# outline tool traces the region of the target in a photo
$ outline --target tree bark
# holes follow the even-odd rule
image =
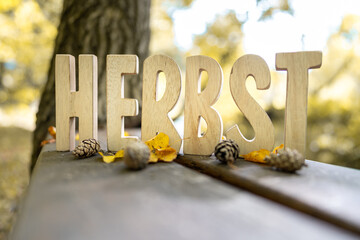
[[[55,126],[55,58],[56,54],[71,54],[77,58],[79,54],[95,54],[98,58],[98,80],[99,84],[98,101],[99,127],[105,126],[106,120],[106,98],[105,94],[106,62],[106,55],[111,54],[136,54],[139,58],[139,75],[126,77],[125,86],[125,97],[138,99],[141,104],[142,78],[142,64],[144,60],[148,55],[150,36],[150,6],[151,0],[64,0],[63,9],[56,39],[54,52],[48,74],[48,79],[42,94],[37,115],[36,127],[33,137],[33,148],[31,169],[33,169],[38,155],[41,149],[40,144],[47,136],[47,128],[52,125]],[[125,119],[127,127],[140,126],[140,116]]]

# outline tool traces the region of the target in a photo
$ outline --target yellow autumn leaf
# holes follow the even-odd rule
[[[106,163],[110,163],[115,161],[115,159],[120,158],[122,158],[124,155],[124,150],[120,150],[114,155],[109,155],[107,156],[105,155],[101,152],[98,153],[102,156],[102,160]]]
[[[150,152],[150,157],[148,161],[150,163],[154,163],[158,162],[158,157],[155,153],[156,150],[153,151],[155,152]]]
[[[166,148],[157,150],[156,153],[160,161],[161,160],[162,160],[166,162],[170,162],[174,160],[177,156],[177,153],[175,149],[170,147],[168,147]]]
[[[261,150],[251,152],[245,155],[241,155],[245,160],[255,162],[261,163],[265,163],[264,158],[269,155],[270,155],[270,151],[269,151],[265,149],[259,149]]]
[[[43,146],[47,144],[56,142],[56,139],[49,139],[47,140],[43,140],[40,145],[41,146]]]
[[[52,138],[51,139],[43,140],[40,144],[41,147],[47,144],[56,142],[56,128],[54,126],[50,126],[49,128],[48,126],[48,131]]]
[[[249,153],[245,155],[239,155],[244,158],[244,160],[261,163],[265,163],[265,157],[270,155],[270,151],[269,151],[265,149],[259,149],[261,150],[254,151]],[[278,153],[278,151],[284,148],[284,144],[282,144],[280,145],[274,149],[272,153]]]
[[[282,144],[280,145],[274,149],[272,153],[273,153],[277,154],[279,150],[280,150],[284,148],[284,144]]]
[[[169,136],[164,133],[160,132],[160,133],[151,139],[145,142],[145,144],[149,147],[150,151],[150,157],[148,162],[151,163],[157,162],[160,160],[167,162],[171,162],[172,161],[176,158],[177,154],[176,150],[175,149],[170,147],[169,144]]]
[[[110,163],[114,161],[115,160],[115,156],[113,155],[106,156],[101,152],[98,153],[102,156],[102,160],[106,163]]]
[[[54,126],[50,126],[48,129],[49,134],[54,138],[52,139],[56,139],[56,128]]]
[[[120,158],[124,157],[124,150],[118,150],[120,151],[116,152],[115,157],[116,158]]]
[[[150,149],[151,150],[156,149],[165,148],[169,146],[169,137],[164,133],[160,132],[160,133],[151,139],[145,142],[146,144]]]

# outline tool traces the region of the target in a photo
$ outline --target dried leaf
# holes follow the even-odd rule
[[[101,152],[98,153],[102,156],[102,160],[106,163],[110,163],[114,161],[115,160],[115,156],[113,155],[106,156]]]
[[[150,152],[150,157],[148,161],[150,163],[154,163],[158,162],[158,158],[156,154],[154,152]]]
[[[284,144],[281,144],[281,145],[275,148],[272,153],[273,153],[277,154],[278,152],[279,151],[284,148]]]
[[[166,162],[170,162],[172,161],[177,157],[177,153],[175,149],[170,147],[168,147],[164,149],[160,149],[156,151],[156,153],[160,161],[161,160]]]
[[[98,153],[102,156],[102,160],[106,163],[110,163],[115,161],[115,159],[120,158],[122,158],[124,155],[124,150],[120,150],[114,155],[107,155],[107,156],[105,155],[101,152]]]
[[[40,144],[41,148],[42,147],[47,144],[56,142],[56,128],[54,126],[50,126],[49,128],[48,126],[48,131],[52,138],[51,139],[43,140]]]
[[[53,138],[54,139],[56,139],[56,128],[54,126],[50,126],[48,129],[48,131]]]
[[[120,158],[124,157],[124,150],[118,150],[120,151],[116,152],[115,157],[116,158]]]
[[[170,147],[169,144],[169,137],[164,133],[161,132],[153,138],[145,142],[145,144],[149,147],[150,151],[150,156],[149,161],[150,163],[157,162],[160,160],[162,161],[169,162],[173,161],[176,157],[177,153],[175,149]]]
[[[244,158],[244,160],[261,163],[266,163],[264,159],[265,159],[266,156],[270,156],[270,151],[265,149],[259,149],[261,150],[254,151],[249,153],[245,155],[242,155],[240,156]],[[272,153],[273,153],[277,154],[279,150],[283,149],[284,148],[284,144],[281,144],[281,145],[275,148]]]
[[[151,150],[156,149],[165,148],[169,146],[169,137],[164,133],[160,132],[160,133],[151,139],[145,142],[146,144],[150,149]]]
[[[50,139],[46,140],[43,140],[40,145],[43,146],[47,144],[56,142],[56,140],[54,139]]]
[[[261,163],[265,163],[264,159],[265,157],[270,155],[270,151],[269,151],[265,149],[261,149],[261,150],[251,152],[245,155],[241,155],[245,160],[255,162]]]

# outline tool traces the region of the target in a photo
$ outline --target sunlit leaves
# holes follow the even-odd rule
[[[266,1],[262,0],[257,0],[257,3],[258,7],[262,7],[263,9],[263,11],[261,16],[259,19],[260,21],[269,19],[270,18],[276,13],[282,11],[282,12],[286,12],[292,15],[294,14],[294,11],[290,5],[288,0],[279,0],[274,4],[270,4]]]
[[[53,50],[53,45],[57,32],[55,24],[49,21],[44,15],[42,10],[36,1],[32,0],[26,1],[12,1],[6,0],[0,2],[0,23],[1,27],[0,36],[0,63],[1,67],[0,78],[4,79],[4,76],[10,76],[11,84],[4,85],[0,93],[1,97],[0,102],[1,105],[7,104],[13,106],[21,103],[30,104],[39,98],[40,88],[45,82],[47,75],[48,68]],[[14,68],[8,67],[9,63],[15,66]]]
[[[237,19],[236,13],[232,11],[222,16],[218,16],[216,20],[212,24],[208,26],[205,34],[196,36],[195,39],[195,44],[197,47],[190,51],[189,54],[199,54],[209,56],[217,60],[222,65],[229,65],[233,63],[242,53],[242,24],[244,24]]]
[[[0,12],[6,12],[10,11],[18,6],[21,2],[21,0],[4,0],[0,1]]]

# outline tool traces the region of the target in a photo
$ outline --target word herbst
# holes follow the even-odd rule
[[[159,132],[165,132],[170,137],[170,145],[178,151],[183,143],[183,154],[206,155],[211,155],[216,145],[221,139],[223,131],[222,119],[218,113],[212,106],[219,97],[223,82],[223,75],[221,67],[216,60],[206,56],[191,56],[186,59],[186,66],[184,120],[184,141],[180,136],[168,114],[173,108],[179,99],[181,87],[181,74],[178,66],[173,59],[163,55],[149,56],[144,62],[143,81],[141,136],[142,140],[150,139]],[[57,134],[56,147],[58,151],[67,151],[75,148],[75,117],[79,117],[79,130],[80,140],[88,138],[97,138],[97,57],[93,55],[79,55],[79,89],[76,91],[75,66],[75,58],[70,55],[56,55],[56,120]],[[263,149],[271,150],[274,145],[274,127],[268,115],[248,93],[245,84],[247,78],[251,76],[255,79],[258,90],[265,90],[270,87],[271,79],[268,66],[262,58],[256,55],[244,55],[235,62],[232,68],[230,76],[230,88],[233,99],[241,111],[249,121],[255,132],[255,137],[251,140],[246,139],[236,125],[226,131],[225,136],[237,142],[242,155],[254,150]],[[276,70],[287,70],[287,86],[285,124],[285,147],[296,149],[305,156],[306,127],[307,119],[308,69],[321,67],[322,60],[322,52],[296,52],[294,53],[276,53]],[[138,57],[134,55],[108,55],[106,66],[107,134],[107,142],[108,150],[115,151],[122,149],[138,138],[133,136],[124,136],[124,117],[138,115],[138,100],[124,98],[124,75],[131,74],[138,74]],[[156,101],[156,92],[158,75],[162,72],[166,75],[166,87],[164,95],[160,100]],[[208,72],[208,82],[206,87],[203,91],[198,87],[202,71]],[[207,123],[207,130],[203,136],[199,136],[199,124],[201,116]]]

